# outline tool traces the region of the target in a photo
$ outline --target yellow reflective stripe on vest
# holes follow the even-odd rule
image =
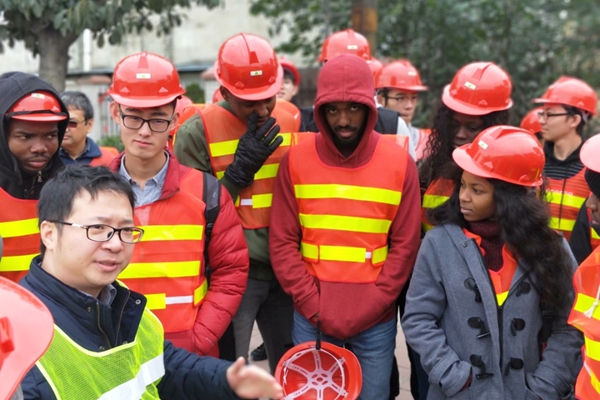
[[[556,230],[567,231],[572,231],[575,223],[575,220],[565,219],[559,219],[553,216],[550,220],[549,227]]]
[[[210,150],[212,157],[218,157],[231,155],[235,154],[239,141],[239,139],[230,140],[219,142],[214,142],[209,144]],[[291,133],[281,133],[276,136],[284,138],[280,146],[287,147],[285,146],[290,146],[291,140]]]
[[[549,192],[547,194],[547,198],[550,203],[559,205],[563,205],[574,208],[580,208],[587,198],[568,194]]]
[[[591,227],[590,229],[591,233],[591,238],[594,239],[600,239],[600,234],[599,236],[595,229]]]
[[[167,297],[165,293],[153,294],[146,294],[147,302],[146,307],[151,310],[155,310],[166,309],[168,305],[179,304],[194,304],[194,306],[200,303],[206,295],[208,290],[208,281],[205,279],[201,285],[195,289],[193,295],[185,296],[171,296]]]
[[[496,294],[497,304],[501,306],[505,301],[507,297],[509,292],[508,291],[498,294]]]
[[[600,362],[600,342],[591,339],[586,336],[584,336],[585,344],[585,351],[588,357],[596,361]]]
[[[40,253],[36,253],[34,254],[25,255],[17,256],[4,256],[0,261],[0,272],[10,272],[25,271],[29,270],[30,265],[33,258]]]
[[[582,314],[589,310],[594,306],[595,298],[589,296],[582,293],[577,293],[577,297],[573,309],[578,312],[582,313]],[[592,317],[593,318],[600,321],[600,306],[594,308],[594,311]]]
[[[33,218],[31,219],[21,220],[6,222],[0,222],[0,230],[2,238],[9,238],[30,235],[39,233],[38,222],[38,218]]]
[[[395,205],[399,205],[401,201],[402,192],[387,189],[349,185],[327,184],[300,184],[294,186],[296,199],[323,199],[332,198],[374,202],[379,203]]]
[[[165,262],[159,263],[155,262],[141,263],[132,263],[119,275],[119,279],[150,278],[177,278],[197,276],[200,274],[200,261],[186,261],[184,262]]]
[[[255,175],[254,178],[256,180],[274,178],[276,177],[278,171],[279,165],[278,163],[272,164],[263,165]],[[223,178],[225,171],[217,171],[216,176],[219,179]]]
[[[236,202],[236,206],[250,206],[253,208],[266,208],[271,207],[273,194],[271,192],[266,194],[260,194],[254,195],[249,199],[242,199],[238,198]]]
[[[392,221],[388,220],[369,218],[334,215],[319,215],[303,214],[299,214],[300,224],[305,227],[311,229],[322,229],[337,230],[355,232],[378,233],[388,233]]]
[[[143,242],[156,241],[185,240],[202,240],[203,232],[203,225],[150,225],[148,226],[140,226],[144,231],[142,239]]]
[[[430,209],[435,208],[445,203],[449,198],[449,196],[437,195],[425,194],[423,198],[423,208],[428,208]]]
[[[301,242],[301,252],[303,257],[316,260],[365,263],[367,260],[371,259],[373,264],[381,263],[386,260],[388,252],[387,246],[376,249],[372,252],[368,251],[364,248],[344,246],[334,246],[322,245],[320,246],[304,242]]]

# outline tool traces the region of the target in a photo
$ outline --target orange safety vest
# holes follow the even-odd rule
[[[93,159],[89,165],[92,166],[109,166],[113,159],[117,157],[119,154],[117,149],[113,147],[108,147],[100,146],[101,156]]]
[[[575,387],[575,397],[582,400],[600,399],[600,305],[598,307],[600,283],[600,248],[596,248],[586,260],[576,270],[573,280],[576,294],[576,298],[567,322],[583,332],[585,343],[583,350],[584,364],[577,379]]]
[[[503,245],[502,250],[502,255],[503,265],[497,272],[490,269],[488,271],[495,293],[498,306],[502,306],[508,296],[512,281],[512,280],[517,269],[517,261],[507,249],[506,245]],[[481,246],[481,237],[463,228],[463,231],[466,236],[475,240],[483,256],[485,256],[485,251]]]
[[[437,207],[445,203],[452,194],[455,187],[453,182],[451,180],[443,178],[439,178],[431,182],[423,197],[423,202],[421,212],[422,229],[426,232],[433,228],[426,216],[426,211]]]
[[[370,161],[364,166],[356,168],[342,168],[325,165],[318,156],[314,137],[290,150],[289,159],[290,175],[298,208],[302,236],[300,250],[309,273],[323,281],[358,283],[376,282],[388,254],[389,230],[400,206],[407,164],[409,158],[407,148],[402,148],[387,141],[379,140]]]
[[[4,247],[0,264],[0,276],[8,279],[14,282],[18,282],[21,278],[27,274],[32,259],[40,253],[40,245],[41,241],[39,232],[37,208],[38,200],[32,200],[18,199],[9,195],[7,192],[0,188],[0,235],[4,243]]]
[[[208,289],[208,283],[205,276],[204,255],[205,204],[202,200],[203,189],[201,173],[194,170],[190,170],[181,178],[179,191],[170,197],[135,208],[134,216],[135,224],[144,229],[144,234],[141,242],[135,245],[130,265],[120,274],[119,279],[132,290],[142,293],[147,299],[147,307],[160,319],[167,333],[192,329],[200,305],[204,299]]]
[[[301,136],[314,135],[308,133],[299,135],[290,133],[295,131],[296,122],[289,113],[276,108],[272,114],[280,128],[280,132],[289,132],[278,134],[284,138],[282,143],[266,161],[259,171],[255,174],[254,183],[248,187],[241,190],[239,196],[234,202],[244,228],[249,229],[256,229],[268,227],[271,207],[274,180],[278,171],[280,160],[289,148],[301,140]],[[203,109],[200,114],[202,118],[210,156],[210,160],[213,172],[218,179],[222,178],[226,169],[232,162],[240,137],[245,133],[247,126],[239,119],[229,111],[218,105],[213,105]]]
[[[427,152],[427,145],[429,141],[431,133],[431,129],[425,129],[421,128],[418,129],[419,135],[419,141],[415,150],[416,156],[416,160],[420,160],[424,159],[430,155]]]
[[[551,220],[550,221],[550,227],[555,230],[562,233],[565,239],[569,240],[579,211],[581,207],[588,197],[590,190],[584,177],[585,167],[574,176],[567,179],[565,184],[564,180],[548,178],[548,183],[547,194],[550,205]]]

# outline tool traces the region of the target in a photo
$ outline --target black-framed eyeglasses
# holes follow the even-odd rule
[[[86,123],[87,121],[85,120],[81,121],[73,120],[69,120],[68,123],[68,127],[71,128],[76,128],[82,123]]]
[[[145,124],[143,123],[148,123],[149,128],[154,132],[160,133],[167,131],[174,117],[175,111],[173,113],[170,119],[162,119],[158,118],[150,119],[145,119],[138,116],[133,115],[129,115],[123,114],[121,109],[119,105],[119,110],[120,116],[123,122],[123,125],[127,128],[136,130],[141,128]]]
[[[538,119],[547,119],[551,117],[569,115],[569,113],[568,112],[560,113],[552,113],[544,111],[540,111],[537,113]]]
[[[143,236],[144,230],[138,227],[131,227],[117,228],[104,224],[83,225],[75,223],[60,221],[47,221],[49,222],[72,226],[77,228],[86,229],[86,234],[88,239],[95,242],[105,242],[110,240],[114,236],[115,232],[118,233],[119,238],[123,243],[130,244],[134,244],[140,242]]]

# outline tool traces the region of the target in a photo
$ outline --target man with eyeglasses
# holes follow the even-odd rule
[[[148,308],[150,300],[116,280],[117,276],[136,264],[129,264],[135,248],[141,245],[145,235],[154,236],[153,226],[146,230],[136,226],[134,215],[134,193],[131,186],[123,177],[111,172],[105,167],[73,165],[58,173],[42,190],[39,203],[39,224],[41,235],[41,254],[32,261],[29,273],[20,284],[38,297],[49,309],[54,319],[54,334],[49,348],[21,382],[25,399],[162,399],[228,399],[268,397],[281,398],[281,388],[272,376],[255,366],[246,366],[241,358],[234,363],[198,356],[175,346],[165,339],[162,324]]]
[[[143,52],[128,56],[119,62],[114,71],[112,84],[108,91],[114,101],[110,106],[111,116],[120,127],[125,152],[111,163],[110,168],[127,179],[135,194],[135,222],[146,231],[142,241],[135,247],[131,266],[119,276],[128,287],[144,294],[148,300],[147,307],[155,313],[164,326],[166,338],[178,346],[201,355],[218,355],[218,341],[229,325],[239,305],[246,286],[248,270],[248,253],[241,225],[228,191],[222,191],[216,178],[180,164],[174,155],[166,149],[170,131],[177,121],[176,103],[184,92],[175,66],[167,59],[155,54]],[[210,265],[210,282],[207,278]]]
[[[11,72],[0,75],[0,114],[3,118],[0,124],[0,218],[0,235],[4,243],[3,257],[0,261],[0,275],[15,282],[19,281],[26,273],[32,258],[39,253],[39,231],[37,225],[37,202],[42,187],[63,165],[58,154],[58,150],[66,130],[68,114],[67,109],[52,86],[36,76],[19,72]]]
[[[590,192],[584,176],[585,169],[580,159],[580,150],[583,143],[583,129],[592,116],[596,115],[597,99],[595,91],[586,83],[576,78],[563,76],[551,85],[541,97],[533,100],[534,103],[541,104],[543,108],[538,114],[544,146],[546,161],[544,173],[548,181],[547,193],[550,204],[551,217],[550,226],[569,240],[579,211]]]
[[[118,150],[113,147],[98,146],[88,135],[92,129],[94,122],[94,112],[93,107],[89,99],[83,92],[75,91],[69,91],[61,93],[61,98],[67,107],[69,114],[69,119],[67,129],[59,153],[64,164],[68,165],[76,163],[94,166],[104,165],[108,166],[113,159],[118,155]]]

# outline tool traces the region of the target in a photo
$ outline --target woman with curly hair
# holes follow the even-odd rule
[[[441,103],[434,118],[432,130],[425,153],[430,155],[420,164],[419,171],[421,189],[424,193],[423,202],[423,227],[425,231],[431,228],[425,217],[425,210],[436,207],[447,200],[454,187],[451,183],[457,172],[452,156],[452,151],[457,147],[469,143],[483,130],[491,126],[508,124],[509,110],[513,103],[511,99],[512,85],[509,75],[496,64],[489,62],[475,62],[462,67],[456,74],[451,83],[444,88]]]
[[[572,398],[573,385],[581,365],[580,350],[583,341],[580,332],[566,324],[573,298],[572,278],[576,263],[565,240],[548,225],[549,215],[546,203],[541,198],[542,175],[545,159],[543,149],[535,137],[525,130],[509,126],[495,126],[482,131],[473,141],[454,150],[451,156],[461,171],[461,177],[447,202],[429,213],[430,220],[435,226],[423,239],[408,292],[402,327],[408,342],[420,355],[422,365],[429,376],[429,399],[555,399]]]

